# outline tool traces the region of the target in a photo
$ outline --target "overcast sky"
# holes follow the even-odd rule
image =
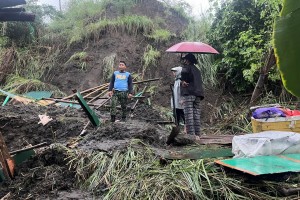
[[[185,1],[191,5],[193,9],[193,13],[194,15],[198,15],[202,12],[200,11],[206,10],[209,6],[209,0],[183,0]],[[49,4],[55,6],[58,10],[59,8],[59,0],[37,0],[42,4]],[[62,5],[64,5],[64,3],[68,0],[61,0]]]

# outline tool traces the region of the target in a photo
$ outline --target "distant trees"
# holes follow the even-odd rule
[[[225,1],[221,0],[214,0],[212,4],[212,11],[215,15],[210,31],[208,33],[209,42],[220,51],[221,55],[217,63],[218,71],[225,79],[228,86],[239,92],[252,90],[255,83],[258,77],[260,68],[264,63],[266,58],[264,57],[270,52],[273,26],[275,18],[279,13],[281,4],[281,0],[268,1],[266,0],[229,0]],[[274,69],[269,78],[274,81],[279,79],[278,73]]]
[[[46,25],[46,18],[53,18],[58,15],[58,11],[56,11],[54,7],[45,5],[37,5],[37,0],[26,0],[27,4],[26,4],[25,8],[27,12],[34,13],[36,17],[35,18],[34,22],[4,22],[0,23],[0,28],[2,31],[0,37],[0,47],[10,46],[14,44],[14,45],[19,46],[25,46],[33,42],[37,41],[41,33],[41,31],[45,29]]]

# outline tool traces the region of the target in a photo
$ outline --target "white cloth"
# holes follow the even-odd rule
[[[262,132],[237,136],[234,136],[232,142],[232,151],[235,156],[233,158],[252,157],[259,156],[274,155],[285,154],[300,153],[300,134],[295,132],[273,131],[265,131]]]
[[[175,108],[179,109],[183,109],[183,105],[181,101],[182,99],[180,91],[180,85],[181,79],[180,81],[181,75],[182,67],[178,66],[180,67],[175,67],[170,70],[175,72],[175,80],[173,89],[175,105]],[[171,98],[171,106],[173,109],[173,102]]]

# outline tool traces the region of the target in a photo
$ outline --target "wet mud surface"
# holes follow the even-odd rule
[[[139,118],[146,119],[163,120],[158,112],[148,105],[140,104],[125,122],[118,122],[112,123],[107,119],[109,116],[109,111],[95,111],[102,121],[99,127],[88,126],[86,134],[80,138],[79,136],[88,119],[82,109],[68,108],[53,106],[44,107],[31,104],[29,105],[7,105],[0,108],[0,130],[10,151],[18,150],[28,146],[29,144],[35,145],[46,141],[49,145],[43,148],[39,149],[35,156],[24,162],[16,167],[16,177],[12,180],[6,180],[0,183],[0,197],[10,194],[8,199],[94,199],[93,194],[80,189],[76,181],[75,173],[69,168],[67,156],[65,154],[67,145],[73,144],[73,148],[83,152],[93,152],[97,151],[108,152],[112,152],[119,150],[126,149],[132,140],[137,139],[148,145],[158,148],[165,148],[165,142],[168,134],[168,130],[154,123],[150,123]],[[39,124],[40,119],[37,115],[44,114],[54,119],[45,125]],[[58,145],[62,148],[51,148]]]

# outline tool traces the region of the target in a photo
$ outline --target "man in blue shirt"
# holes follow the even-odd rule
[[[133,85],[132,78],[130,73],[126,71],[126,64],[124,61],[120,61],[119,64],[119,70],[114,72],[111,78],[108,91],[109,91],[109,96],[112,97],[111,104],[111,111],[110,109],[111,115],[111,122],[115,122],[116,118],[116,110],[117,100],[120,103],[122,111],[122,121],[126,121],[127,102],[128,98],[132,98],[133,89]]]

